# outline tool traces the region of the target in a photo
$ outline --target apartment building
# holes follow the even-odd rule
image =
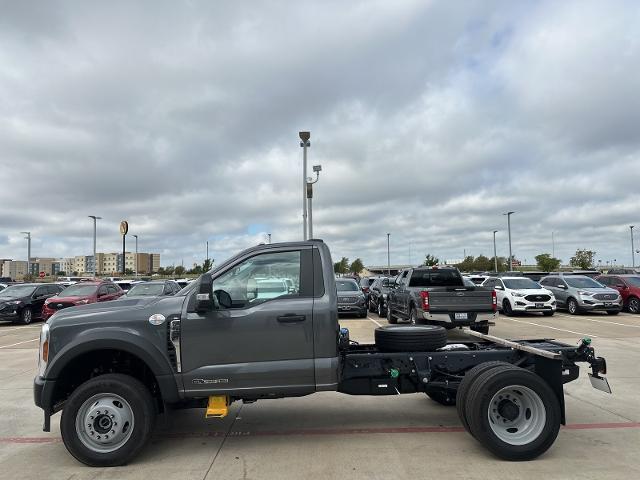
[[[13,278],[11,279],[15,280],[23,280],[27,272],[27,261],[18,261],[8,260],[3,262],[2,267],[2,274],[0,276]]]
[[[54,258],[45,258],[37,257],[35,258],[31,258],[29,267],[30,269],[30,274],[35,277],[39,276],[40,273],[43,272],[45,276],[50,276],[54,274],[54,264],[57,260]]]

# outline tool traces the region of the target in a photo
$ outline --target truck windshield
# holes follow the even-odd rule
[[[461,277],[457,271],[452,269],[448,270],[416,270],[412,273],[409,284],[409,287],[421,287],[444,286],[462,286],[464,285]]]
[[[359,291],[359,288],[356,282],[352,280],[336,280],[336,286],[338,291]]]
[[[540,285],[536,282],[530,279],[526,278],[522,278],[520,279],[504,279],[503,281],[506,288],[517,290],[522,289],[541,289]]]

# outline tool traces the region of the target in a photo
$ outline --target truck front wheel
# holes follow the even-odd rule
[[[517,367],[509,369],[494,368],[480,375],[470,388],[465,408],[470,430],[475,438],[497,456],[505,460],[518,461],[531,460],[542,454],[554,443],[559,431],[561,419],[561,408],[557,397],[547,383],[539,376],[525,369]]]
[[[155,421],[156,414],[152,397],[146,386],[131,376],[120,374],[107,374],[90,379],[78,387],[67,400],[63,410],[60,426],[63,441],[68,451],[78,460],[86,465],[103,467],[123,465],[139,453],[151,435]]]
[[[387,316],[387,320],[389,324],[397,324],[398,319],[397,318],[397,317],[393,315],[392,310],[390,304],[388,304],[387,307],[387,313],[386,311]]]

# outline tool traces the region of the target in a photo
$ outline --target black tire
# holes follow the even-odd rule
[[[474,382],[478,379],[479,376],[489,370],[496,368],[515,368],[512,364],[501,361],[491,361],[481,363],[468,370],[465,374],[458,388],[456,395],[456,405],[459,418],[463,426],[467,432],[471,433],[465,410],[469,391]]]
[[[393,315],[390,305],[388,305],[386,315],[388,323],[393,325],[396,324],[397,324],[398,319],[397,317]]]
[[[366,318],[367,316],[367,311],[366,307],[363,311],[358,314],[358,317],[361,318]]]
[[[470,327],[471,329],[472,330],[486,335],[487,334],[489,333],[489,324],[487,323],[485,324],[475,324]]]
[[[508,316],[512,316],[513,314],[513,310],[509,301],[510,300],[504,299],[502,303],[502,310],[504,314]]]
[[[144,446],[150,437],[155,423],[156,413],[152,397],[148,389],[138,380],[130,376],[121,374],[104,374],[89,380],[79,386],[70,396],[66,402],[61,416],[60,427],[63,441],[68,451],[79,461],[89,466],[103,467],[123,465],[136,456]],[[127,401],[133,415],[133,429],[125,443],[116,450],[107,453],[97,452],[86,446],[82,441],[76,429],[76,417],[87,400],[99,394],[114,394]]]
[[[456,406],[456,396],[454,392],[448,389],[435,389],[429,389],[425,392],[428,397],[432,400],[444,406]]]
[[[367,303],[367,308],[369,312],[373,313],[375,310],[376,309],[372,306],[371,299],[372,298],[370,298]]]
[[[25,325],[26,325],[30,324],[33,320],[33,313],[30,307],[24,307],[20,315],[20,322]]]
[[[443,327],[430,325],[391,325],[376,328],[374,333],[376,346],[383,352],[421,352],[434,351],[446,345],[447,341],[447,335],[446,331]]]
[[[572,315],[576,315],[580,313],[580,309],[576,300],[572,298],[569,298],[567,302],[567,307],[568,313]]]
[[[516,367],[508,369],[496,368],[485,372],[478,377],[469,390],[465,407],[465,412],[471,432],[475,438],[495,455],[505,460],[522,461],[534,459],[546,451],[554,442],[560,429],[561,415],[560,403],[554,392],[541,377],[525,369]],[[516,439],[500,438],[495,431],[501,431],[506,438],[513,433],[532,437],[525,443],[518,444]],[[493,420],[494,415],[506,422],[514,420],[514,428],[506,428],[498,421]],[[506,411],[516,418],[509,420],[501,410],[503,401],[509,404]],[[535,428],[525,435],[528,421],[529,425],[537,423],[539,428]],[[525,422],[520,433],[516,427],[519,422]],[[505,391],[505,398],[495,396]],[[511,401],[510,393],[517,403]],[[535,399],[527,401],[527,397]]]
[[[636,297],[631,297],[628,302],[628,309],[630,313],[635,314],[640,313],[640,300]]]
[[[544,316],[548,316],[549,317],[553,316],[555,312],[553,311],[544,311],[542,312]]]
[[[377,307],[377,314],[379,318],[384,318],[386,315],[386,310],[384,307],[383,301],[379,301]]]
[[[606,312],[608,313],[606,314],[611,315],[617,315],[621,312],[618,310],[610,310]]]

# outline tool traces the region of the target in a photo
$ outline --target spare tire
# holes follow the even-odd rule
[[[434,351],[446,345],[447,341],[447,335],[446,331],[443,327],[430,325],[389,325],[381,327],[375,329],[375,343],[379,350],[385,352],[413,352]]]

